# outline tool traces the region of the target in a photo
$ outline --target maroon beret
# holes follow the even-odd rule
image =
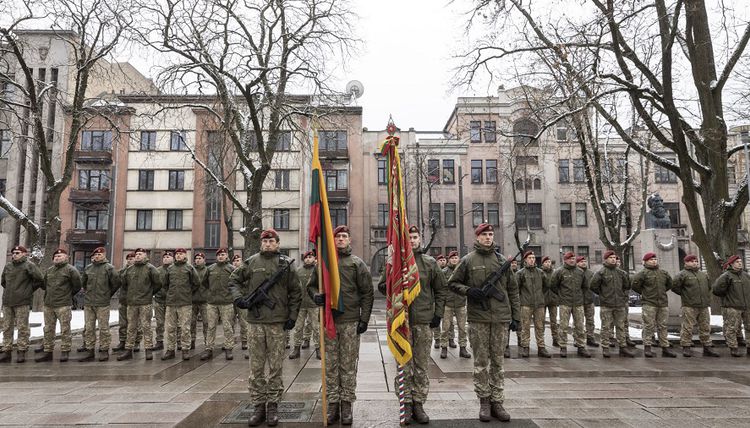
[[[54,251],[53,256],[59,254],[68,254],[66,250],[62,248],[58,248],[58,249]]]
[[[345,233],[350,234],[350,230],[349,230],[348,226],[344,225],[339,225],[341,226],[336,227],[333,232],[334,237],[339,234],[341,233]]]
[[[16,246],[11,250],[14,251],[19,251],[23,253],[28,253],[28,250],[23,246],[22,246],[18,245],[20,246]]]
[[[205,254],[201,252],[197,252],[194,256],[194,258],[201,257],[205,259]]]
[[[279,236],[276,230],[272,228],[269,228],[261,232],[260,239],[268,239],[272,238],[278,240]]]
[[[476,227],[474,232],[476,236],[478,236],[484,232],[489,231],[493,231],[494,233],[494,229],[492,225],[488,223],[482,223]]]
[[[315,250],[309,250],[304,253],[302,257],[303,259],[309,256],[316,257],[316,255]]]
[[[731,266],[735,261],[740,260],[740,257],[737,255],[732,255],[727,261],[725,264],[725,268],[727,268]]]
[[[683,260],[686,262],[696,261],[698,260],[697,256],[692,254],[689,254],[685,256]]]
[[[616,253],[612,250],[606,250],[603,255],[603,259],[606,259],[613,255],[616,256]]]
[[[106,249],[103,247],[98,247],[92,252],[92,256],[94,254],[104,254],[106,253]]]
[[[576,259],[576,263],[578,263],[582,261],[586,261],[586,257],[582,256],[577,256]]]
[[[225,248],[220,248],[216,251],[216,255],[222,254],[228,254],[228,250]]]
[[[167,250],[168,251],[165,251],[162,257],[170,256],[173,257],[174,255],[175,254],[171,251]]]
[[[457,251],[451,251],[450,253],[449,251],[448,258],[454,257],[454,256],[458,257],[459,255]]]
[[[657,257],[655,253],[653,252],[647,252],[647,253],[643,255],[642,260],[643,261],[645,262],[653,258],[655,258]]]
[[[135,256],[135,253],[141,252],[142,253],[147,253],[147,250],[143,248],[138,248],[134,250],[133,253]]]
[[[177,253],[181,253],[185,254],[187,253],[186,249],[182,248],[178,248],[175,250],[175,254]]]
[[[129,252],[128,254],[127,252],[126,259],[130,259],[135,257],[135,252]]]
[[[541,262],[543,263],[549,260],[550,260],[549,256],[545,256],[543,257]]]
[[[413,225],[408,228],[408,233],[414,233],[419,234],[420,232],[419,228],[416,226]]]
[[[569,258],[574,258],[576,257],[574,253],[569,251],[563,255],[563,259],[566,260],[571,259]]]
[[[439,254],[436,256],[436,260],[441,260],[441,259],[445,260],[446,258],[443,254]]]
[[[242,258],[240,254],[235,254],[232,259],[233,260],[241,259]]]
[[[529,256],[534,254],[532,250],[530,250],[526,251],[523,255],[523,259],[525,259]]]

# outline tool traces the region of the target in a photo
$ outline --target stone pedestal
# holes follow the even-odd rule
[[[657,256],[660,268],[666,271],[672,276],[679,272],[679,253],[677,244],[676,229],[647,229],[641,232],[642,254],[649,252],[654,252]],[[668,328],[672,331],[677,327],[678,331],[681,323],[681,297],[672,292],[667,292],[669,308]]]

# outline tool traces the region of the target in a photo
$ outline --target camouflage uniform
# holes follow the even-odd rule
[[[127,314],[127,290],[121,287],[118,293],[119,306],[118,311],[118,341],[124,344],[126,342],[127,336],[128,319]],[[143,341],[143,334],[142,329],[138,328],[137,335],[135,342],[136,347]],[[119,270],[118,274],[121,282],[122,283],[127,266]]]
[[[551,334],[556,343],[559,336],[558,309],[558,295],[552,290],[550,285],[545,293],[545,306],[546,312],[549,318],[549,322]],[[549,282],[554,271],[551,269],[543,269],[543,270],[548,282]]]
[[[722,310],[724,314],[724,322],[723,331],[727,346],[730,348],[738,348],[737,336],[741,331],[742,322],[744,324],[746,336],[750,337],[750,276],[742,270],[736,271],[731,267],[715,281],[712,293],[722,298]]]
[[[191,342],[197,342],[197,326],[198,316],[200,315],[202,326],[203,344],[206,345],[207,341],[208,320],[207,305],[207,300],[204,288],[199,286],[193,294],[191,319],[190,328]],[[198,275],[198,285],[202,284],[207,272],[207,268],[204,263],[203,265],[195,266],[194,267]]]
[[[151,325],[152,315],[152,305],[153,295],[160,290],[163,278],[156,267],[144,260],[140,262],[136,261],[133,265],[127,268],[122,279],[122,287],[126,290],[127,302],[127,315],[128,325],[126,345],[126,350],[132,350],[136,343],[136,339],[141,329],[144,340],[144,348],[149,349],[153,348],[153,334]]]
[[[29,313],[34,290],[42,286],[44,278],[40,269],[25,257],[17,261],[13,260],[6,264],[2,273],[1,285],[4,289],[2,299],[3,315],[4,323],[2,352],[11,352],[13,346],[14,328],[18,328],[17,351],[27,351],[30,336],[29,319]]]
[[[165,345],[165,350],[174,350],[176,346],[176,337],[179,333],[180,343],[183,351],[189,350],[191,346],[190,324],[192,319],[193,308],[192,303],[194,291],[199,287],[199,276],[193,267],[185,261],[176,261],[168,268],[164,278],[163,289],[166,293],[166,313],[165,326],[167,333]]]
[[[224,342],[223,349],[232,350],[235,343],[233,321],[235,316],[232,296],[229,290],[229,277],[234,269],[229,262],[217,262],[209,267],[203,281],[203,287],[206,291],[207,301],[207,315],[208,325],[206,343],[206,349],[213,349],[215,341],[216,329],[219,319],[221,319],[224,338]]]
[[[441,347],[448,347],[449,342],[454,336],[454,326],[453,322],[454,316],[458,330],[458,343],[460,347],[467,347],[467,301],[466,297],[450,291],[448,291],[445,304],[444,315],[442,322]],[[456,266],[446,266],[443,272],[447,281],[455,270]]]
[[[84,318],[85,322],[84,333],[84,341],[86,349],[91,350],[95,349],[96,343],[96,328],[97,322],[99,329],[99,349],[108,351],[111,344],[111,335],[109,323],[110,315],[110,302],[111,298],[120,286],[119,276],[112,265],[108,261],[104,260],[100,262],[94,262],[86,267],[82,276],[82,287],[85,292],[84,297]]]
[[[549,287],[547,278],[542,270],[535,266],[526,266],[517,273],[521,310],[521,324],[519,345],[523,348],[528,348],[530,343],[530,331],[532,320],[534,324],[535,338],[538,349],[545,348],[544,337],[545,292]]]
[[[584,292],[584,305],[585,327],[586,337],[593,340],[595,328],[595,315],[594,292],[589,290]],[[593,274],[590,269],[586,268],[587,269],[582,269],[588,283],[590,283]]]
[[[559,312],[560,334],[558,340],[561,349],[567,346],[567,340],[570,327],[570,318],[572,314],[574,325],[574,330],[573,335],[576,347],[580,348],[585,347],[586,338],[584,327],[584,320],[585,316],[584,307],[584,293],[588,291],[588,283],[584,275],[583,271],[576,266],[563,265],[554,272],[550,281],[550,286],[557,295],[559,300]]]
[[[473,384],[478,398],[483,399],[489,398],[493,402],[502,404],[504,400],[504,360],[503,353],[508,332],[509,322],[520,319],[520,301],[516,276],[508,270],[495,286],[505,297],[502,302],[492,298],[485,301],[490,310],[482,310],[481,303],[468,299],[469,338],[474,355]],[[449,289],[464,296],[470,288],[481,288],[485,280],[501,267],[506,258],[496,254],[494,244],[488,248],[475,241],[474,250],[462,259],[449,280]]]
[[[670,346],[667,336],[668,300],[666,292],[672,288],[672,280],[669,274],[665,271],[656,267],[652,268],[646,267],[634,276],[632,283],[633,290],[641,294],[643,303],[642,310],[643,327],[642,338],[644,346],[651,346],[654,333],[656,331],[658,335],[659,343],[659,347],[666,348]]]
[[[315,272],[314,265],[308,266],[304,265],[297,268],[297,273],[300,280],[300,287],[302,295],[302,301],[301,306],[295,327],[292,332],[291,345],[297,347],[302,345],[302,341],[312,339],[315,349],[319,348],[320,337],[319,336],[319,316],[320,312],[310,296],[306,291],[306,287],[309,281],[311,275]]]
[[[610,345],[610,340],[614,330],[616,333],[617,342],[621,349],[627,347],[625,333],[622,329],[626,323],[627,313],[625,307],[628,297],[628,292],[630,288],[630,280],[626,273],[614,266],[610,266],[605,263],[604,267],[594,274],[591,279],[590,286],[591,290],[600,296],[601,340],[602,348],[607,349]]]
[[[684,347],[691,347],[693,343],[693,330],[697,323],[701,343],[705,346],[711,346],[710,329],[710,314],[709,307],[711,303],[711,287],[707,274],[696,269],[687,269],[687,268],[677,274],[673,279],[673,286],[672,291],[681,296],[682,312],[682,320],[680,338],[681,345]]]
[[[163,342],[164,338],[166,315],[166,290],[161,288],[153,295],[153,317],[156,323],[155,332],[156,337],[155,342]],[[171,264],[169,265],[161,265],[158,269],[158,271],[161,276],[163,283],[167,270]]]
[[[72,298],[81,288],[81,277],[77,269],[66,262],[56,263],[46,271],[44,279],[45,296],[44,301],[44,335],[43,344],[45,352],[52,352],[54,347],[56,322],[60,320],[61,336],[61,352],[70,352],[72,341],[70,321],[72,317],[71,308]]]

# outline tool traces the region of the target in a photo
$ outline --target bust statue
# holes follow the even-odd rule
[[[663,200],[659,193],[655,192],[648,197],[647,202],[649,209],[646,216],[646,228],[659,229],[669,229],[671,226],[671,222],[669,213],[664,206]]]

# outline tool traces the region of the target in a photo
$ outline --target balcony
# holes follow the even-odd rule
[[[371,226],[371,242],[379,242],[386,243],[386,238],[387,228],[384,226]]]
[[[110,191],[107,189],[95,191],[78,189],[72,189],[69,196],[68,200],[74,203],[109,203],[110,199]]]
[[[323,159],[349,159],[348,153],[348,149],[338,149],[334,150],[324,149],[319,149],[319,157]]]
[[[66,242],[70,244],[89,244],[106,245],[108,237],[108,230],[96,230],[76,229],[72,229],[67,232],[66,238]]]
[[[348,189],[343,189],[345,190],[331,190],[327,191],[327,196],[329,201],[341,202],[349,200],[349,196]]]
[[[75,162],[82,163],[95,163],[112,164],[112,155],[111,151],[82,151],[78,150],[74,152],[74,158]]]

